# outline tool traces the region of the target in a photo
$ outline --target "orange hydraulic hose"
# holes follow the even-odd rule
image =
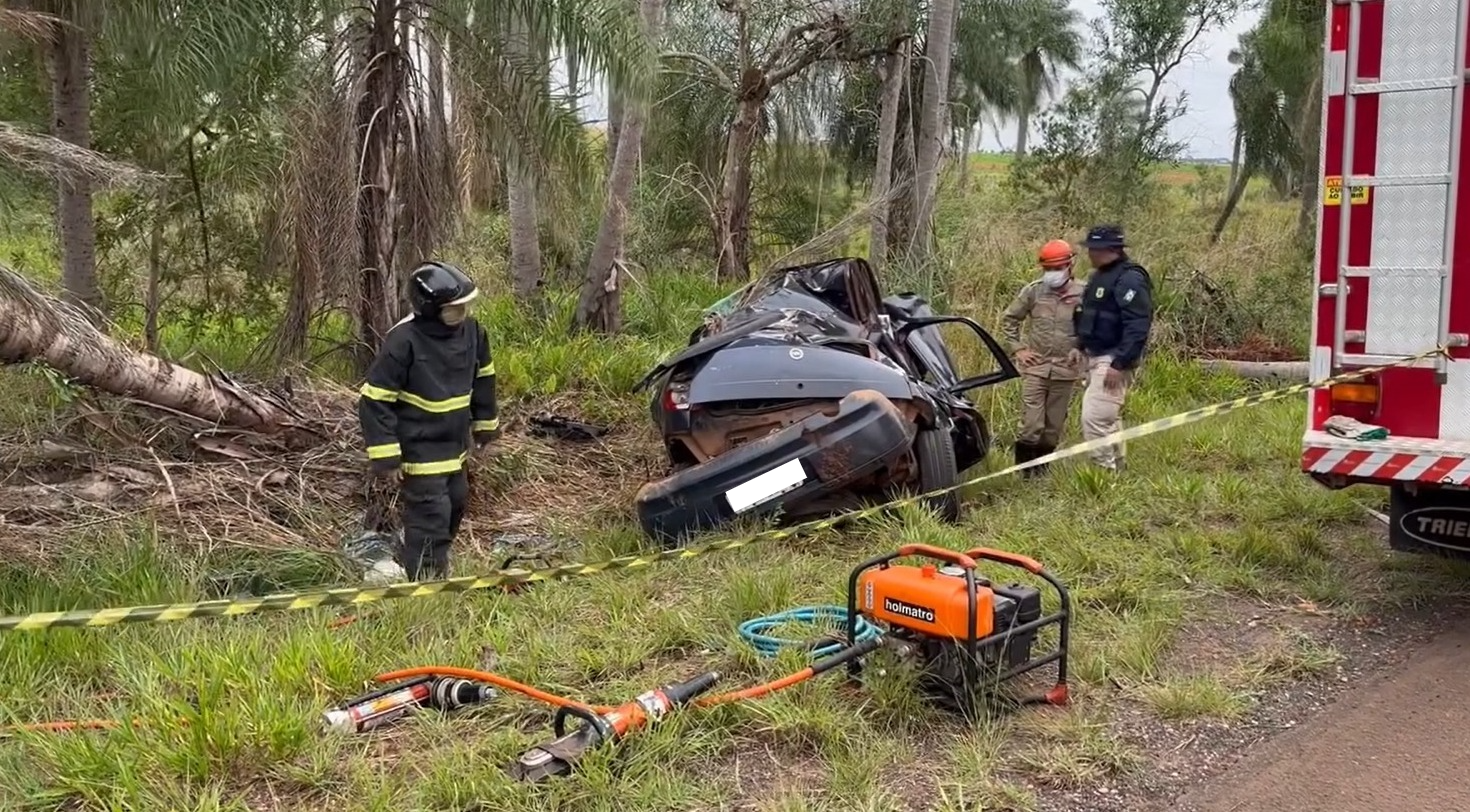
[[[82,729],[113,729],[119,727],[123,724],[115,720],[99,719],[90,720],[73,720],[26,723],[11,725],[0,728],[0,736],[11,732],[22,731],[49,732],[63,732]],[[141,720],[135,720],[133,724],[137,725],[141,724]]]
[[[757,698],[794,685],[804,681],[815,675],[815,671],[811,666],[775,680],[761,684],[714,696],[697,699],[693,704],[697,707],[707,707],[720,704]]]
[[[569,706],[588,709],[597,714],[603,714],[613,710],[611,706],[590,705],[546,692],[491,672],[447,666],[427,666],[398,670],[377,675],[374,680],[385,683],[426,675],[455,677],[489,683],[516,692],[545,703],[557,706]],[[693,704],[698,707],[704,707],[757,698],[787,688],[811,678],[816,673],[813,667],[809,667],[772,681],[726,693],[696,700]]]
[[[614,710],[613,706],[591,705],[546,692],[495,673],[450,666],[422,666],[392,671],[377,675],[374,680],[382,684],[422,676],[443,676],[460,678],[492,684],[553,706],[564,707],[569,706],[588,710],[600,716]],[[697,707],[707,707],[758,698],[803,682],[816,675],[815,669],[810,666],[775,680],[726,693],[696,700],[693,705]],[[122,726],[121,722],[100,719],[94,720],[60,721],[43,722],[0,727],[0,737],[11,731],[38,731],[61,732],[84,729],[112,729]],[[135,727],[143,722],[140,718],[132,722]]]
[[[505,689],[517,692],[536,700],[559,707],[569,706],[588,710],[599,715],[613,710],[611,706],[590,705],[546,692],[491,672],[447,666],[426,666],[398,670],[377,675],[374,680],[385,683],[420,676],[448,676],[489,683]]]

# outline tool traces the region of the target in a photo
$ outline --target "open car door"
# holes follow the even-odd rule
[[[966,316],[936,315],[924,299],[910,293],[887,297],[883,303],[887,315],[896,325],[892,336],[916,367],[910,373],[959,397],[970,391],[1018,378],[1020,374],[1002,345],[980,325]],[[981,355],[989,355],[994,369],[964,377],[940,329],[943,324],[961,324],[979,338],[984,351]]]

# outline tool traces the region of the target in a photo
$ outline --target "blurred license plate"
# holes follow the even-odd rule
[[[792,460],[729,490],[724,494],[732,509],[737,513],[746,511],[758,505],[797,488],[808,479],[800,460]]]

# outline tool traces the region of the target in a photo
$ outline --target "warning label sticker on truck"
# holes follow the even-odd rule
[[[1323,204],[1327,206],[1337,206],[1341,203],[1343,180],[1341,176],[1329,176],[1324,179],[1323,188]],[[1351,191],[1351,205],[1360,205],[1368,202],[1370,191],[1369,187],[1354,187]]]

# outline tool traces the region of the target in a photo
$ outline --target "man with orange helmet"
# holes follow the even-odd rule
[[[1085,285],[1073,277],[1072,270],[1075,253],[1068,241],[1056,239],[1043,244],[1037,256],[1042,275],[1022,288],[1003,314],[1003,336],[1022,373],[1022,427],[1014,445],[1015,462],[1020,464],[1055,451],[1067,416],[1074,388],[1082,373],[1073,317]],[[1047,468],[1045,464],[1023,471],[1023,476],[1039,475]]]

